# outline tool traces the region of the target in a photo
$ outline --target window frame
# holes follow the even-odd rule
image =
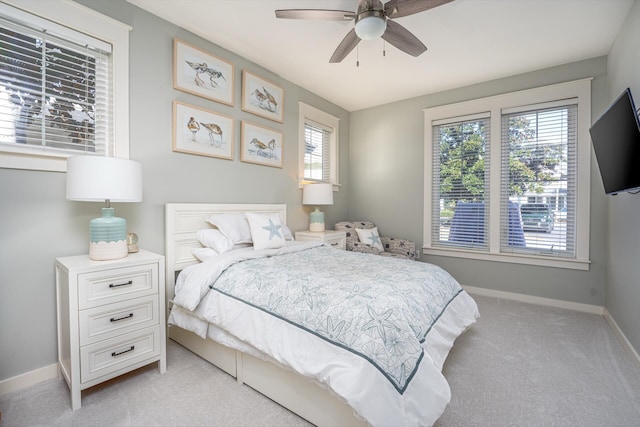
[[[573,81],[451,104],[424,109],[424,181],[423,254],[434,255],[504,262],[581,270],[589,270],[590,220],[590,184],[591,154],[589,128],[591,121],[591,78]],[[502,111],[523,106],[531,106],[573,98],[577,99],[578,110],[576,168],[576,233],[575,240],[576,258],[563,258],[539,255],[501,252],[500,241],[502,215],[492,215],[489,220],[489,252],[481,252],[451,247],[434,247],[432,243],[432,201],[429,194],[434,185],[431,167],[433,159],[433,123],[442,120],[488,112],[490,115],[491,129],[501,129]],[[490,155],[489,188],[494,189],[489,195],[489,212],[501,212],[501,163],[502,149],[501,132],[492,133]]]
[[[70,0],[50,0],[46,1],[32,0],[1,0],[0,5],[0,13],[29,22],[38,21],[43,19],[68,28],[73,32],[82,33],[110,44],[112,48],[112,78],[110,82],[112,100],[113,156],[121,158],[129,159],[129,34],[131,27]],[[73,154],[44,150],[38,147],[4,145],[0,147],[0,168],[66,172],[66,158]]]
[[[299,188],[302,188],[304,184],[314,182],[330,182],[333,186],[334,191],[338,190],[340,185],[339,180],[339,123],[340,119],[317,108],[300,101],[299,102],[299,145],[298,176]],[[315,122],[333,130],[330,139],[330,152],[335,153],[330,165],[330,173],[331,179],[328,181],[318,181],[306,179],[304,174],[305,142],[305,129],[306,119]]]

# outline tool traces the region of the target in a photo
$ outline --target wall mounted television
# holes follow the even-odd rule
[[[592,143],[606,194],[614,195],[620,192],[631,191],[640,191],[640,122],[630,89],[628,87],[593,124],[590,129]]]

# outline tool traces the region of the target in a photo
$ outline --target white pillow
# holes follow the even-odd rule
[[[246,217],[244,213],[225,213],[221,214],[212,214],[206,221],[218,228],[233,244],[244,243],[252,243],[251,231]]]
[[[282,225],[284,232],[284,236],[285,240],[289,241],[293,241],[294,239],[293,235],[291,231],[287,225],[283,224]]]
[[[367,245],[371,246],[377,249],[381,252],[385,250],[381,242],[377,227],[369,229],[363,229],[355,228],[358,235],[359,240],[363,243]]]
[[[195,248],[191,250],[192,254],[199,260],[203,262],[204,262],[218,255],[214,250],[208,247],[205,247],[201,248]]]
[[[196,236],[198,240],[202,245],[215,251],[216,253],[221,254],[228,251],[232,249],[235,244],[219,230],[215,229],[202,229],[197,232]]]
[[[284,229],[279,214],[262,214],[247,212],[246,217],[248,221],[255,250],[279,248],[286,244]]]

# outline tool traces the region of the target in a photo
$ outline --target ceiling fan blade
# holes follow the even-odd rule
[[[331,63],[339,63],[356,47],[360,40],[356,34],[353,28],[343,39],[336,49],[329,61]]]
[[[390,0],[385,5],[385,13],[387,17],[394,19],[410,15],[431,9],[453,1],[454,0]]]
[[[404,52],[415,57],[418,56],[427,50],[426,46],[416,37],[410,32],[402,26],[394,21],[387,20],[387,27],[382,37],[387,42]]]
[[[352,20],[356,18],[356,14],[351,11],[317,9],[285,9],[281,10],[275,10],[276,18],[289,19],[325,20],[342,21]]]

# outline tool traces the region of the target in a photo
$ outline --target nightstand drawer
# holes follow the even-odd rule
[[[85,310],[79,311],[80,346],[82,346],[137,330],[138,329],[155,325],[159,323],[158,316],[158,295],[154,295],[145,297],[129,300],[105,306],[101,306]]]
[[[300,241],[320,241],[330,245],[334,248],[344,250],[346,249],[346,233],[343,231],[330,230],[326,230],[322,232],[300,231],[295,233],[295,240]]]
[[[81,368],[80,382],[85,383],[129,366],[160,354],[159,327],[155,326],[96,343],[80,348]]]
[[[158,293],[157,263],[136,266],[83,274],[78,275],[78,296],[79,310],[134,298]]]
[[[344,237],[339,237],[335,238],[330,238],[326,239],[326,243],[329,244],[334,248],[343,250],[346,249],[346,241]]]

